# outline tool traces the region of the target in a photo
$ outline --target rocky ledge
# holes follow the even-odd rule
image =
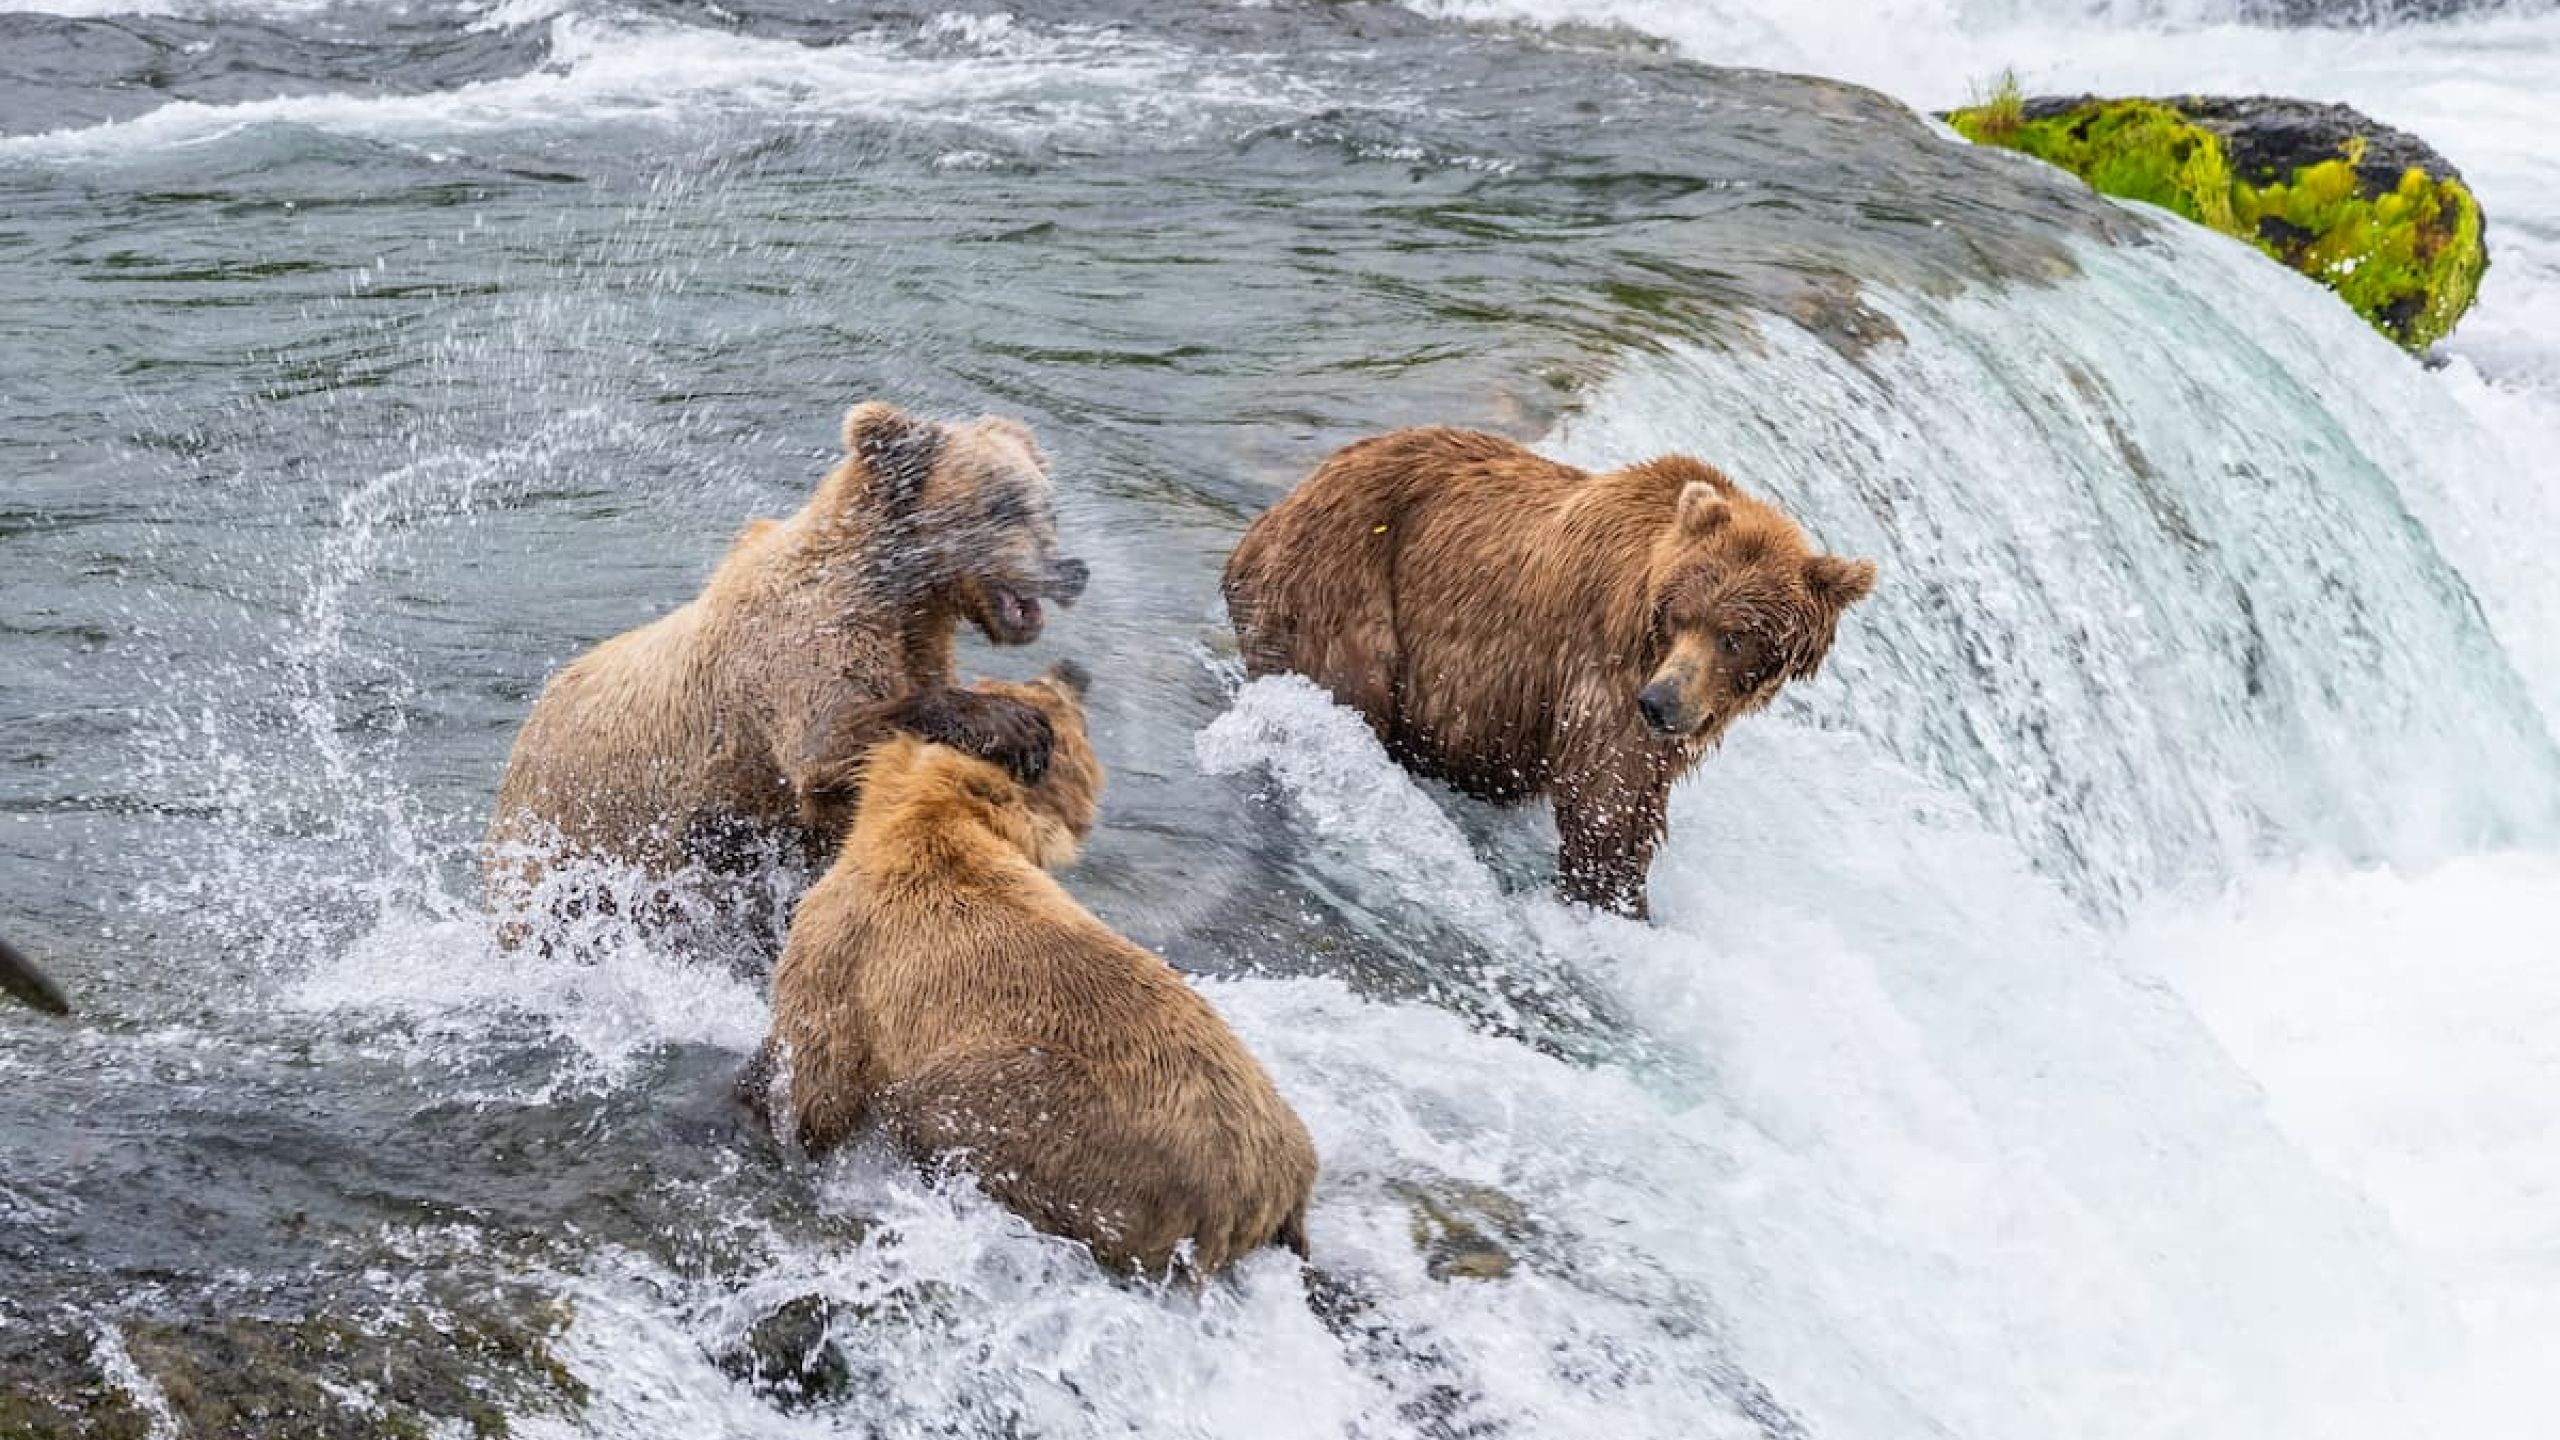
[[[2249,242],[2335,291],[2378,329],[2411,351],[2423,351],[2450,331],[2471,304],[2487,265],[2480,208],[2454,166],[2426,143],[2345,106],[2279,98],[2175,98],[2023,97],[2009,83],[1987,101],[1944,116],[1967,139],[2031,154],[2074,172],[2103,193],[2151,203]]]

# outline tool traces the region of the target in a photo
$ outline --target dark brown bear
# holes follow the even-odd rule
[[[919,1161],[964,1166],[990,1195],[1044,1230],[1085,1242],[1108,1269],[1151,1275],[1212,1275],[1265,1244],[1306,1250],[1305,1216],[1318,1163],[1306,1129],[1242,1042],[1175,970],[1089,913],[1047,872],[1070,861],[1094,821],[1103,777],[1082,723],[1080,674],[1063,669],[1032,685],[980,687],[1041,709],[1055,735],[1047,769],[1035,779],[946,746],[900,733],[817,782],[819,797],[853,796],[853,824],[835,864],[802,898],[774,984],[774,1031],[743,1085],[748,1099],[809,1152],[825,1152],[873,1122]]]
[[[1506,804],[1552,795],[1561,838],[1560,887],[1566,898],[1642,917],[1649,863],[1664,833],[1669,788],[1741,717],[1767,704],[1786,681],[1815,675],[1832,645],[1839,615],[1873,588],[1875,565],[1817,552],[1794,522],[1702,461],[1673,455],[1599,474],[1549,461],[1500,436],[1418,427],[1350,444],[1250,527],[1227,564],[1222,585],[1250,673],[1302,672],[1363,715],[1401,764],[1481,798]]]

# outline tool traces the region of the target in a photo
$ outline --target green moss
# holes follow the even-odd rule
[[[2015,99],[1955,112],[1949,122],[1970,139],[2020,150],[2079,174],[2103,193],[2154,204],[2227,233],[2233,232],[2232,175],[2219,138],[2163,104],[2143,100],[2101,101],[2052,117],[2028,119]]]
[[[2434,179],[2415,166],[2404,171],[2395,187],[2367,196],[2357,176],[2362,144],[2351,142],[2342,158],[2298,169],[2290,180],[2255,188],[2242,183],[2235,189],[2235,216],[2250,238],[2297,269],[2323,281],[2387,333],[2417,351],[2450,332],[2474,298],[2487,265],[2478,204],[2459,179]]]
[[[36,1331],[19,1324],[0,1327],[0,1440],[150,1440],[151,1420],[97,1368],[93,1336],[74,1330]]]
[[[1441,1177],[1429,1182],[1399,1179],[1388,1182],[1387,1189],[1412,1208],[1411,1235],[1431,1277],[1440,1281],[1500,1279],[1514,1272],[1518,1249],[1536,1237],[1537,1225],[1520,1201],[1497,1189]]]
[[[2479,206],[2459,179],[2435,179],[2413,166],[2390,188],[2369,194],[2358,174],[2364,143],[2350,139],[2337,156],[2256,185],[2234,175],[2220,137],[2165,103],[2141,99],[2095,101],[2032,117],[2011,80],[1985,101],[1949,114],[1949,123],[1972,141],[2018,150],[2073,171],[2102,193],[2151,203],[2246,241],[2329,286],[2378,329],[2412,351],[2422,351],[2449,332],[2471,304],[2486,266]]]

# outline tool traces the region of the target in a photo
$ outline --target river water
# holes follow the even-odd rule
[[[72,1024],[0,1013],[0,1433],[381,1434],[507,1423],[515,1434],[2028,1437],[2539,1435],[2560,1396],[2560,595],[2560,178],[2538,124],[2560,57],[2548,9],[2384,29],[2271,30],[2187,6],[1643,6],[1606,0],[1178,7],[1096,0],[1010,15],[891,5],[56,0],[0,29],[0,915],[84,1006]],[[725,1099],[766,1018],[760,988],[720,967],[635,946],[588,965],[499,956],[472,907],[471,857],[511,732],[550,668],[690,595],[744,517],[790,509],[825,466],[840,410],[874,394],[934,413],[1017,413],[1042,433],[1093,591],[1029,654],[964,651],[973,671],[1085,661],[1112,792],[1076,893],[1197,977],[1302,1109],[1324,1155],[1311,1277],[1274,1255],[1199,1297],[1118,1286],[985,1204],[859,1155],[815,1169],[779,1158]],[[1714,458],[1886,573],[1822,677],[1742,729],[1678,796],[1649,928],[1562,909],[1548,897],[1550,827],[1418,787],[1302,686],[1237,686],[1214,576],[1241,525],[1343,439],[1423,419],[1492,426],[1595,465],[1679,448]],[[1917,120],[2011,66],[2039,89],[2263,89],[2353,101],[2451,153],[2489,209],[2495,266],[2479,308],[2427,369],[2272,263]],[[723,1363],[774,1312],[816,1314],[827,1396],[793,1399]]]

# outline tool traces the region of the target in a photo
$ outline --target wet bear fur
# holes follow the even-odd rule
[[[1669,790],[1742,717],[1767,705],[1785,683],[1815,675],[1831,648],[1840,616],[1873,589],[1875,565],[1819,552],[1788,516],[1700,460],[1672,455],[1597,474],[1549,460],[1499,436],[1420,427],[1361,440],[1339,451],[1249,527],[1225,568],[1222,587],[1250,674],[1303,673],[1364,717],[1400,764],[1497,804],[1552,797],[1560,836],[1559,889],[1568,899],[1642,917],[1650,861],[1664,834]]]
[[[1064,669],[1028,686],[981,686],[1040,708],[1055,735],[1046,770],[1034,779],[944,745],[898,734],[843,767],[841,791],[859,796],[840,857],[801,901],[775,981],[773,1031],[742,1088],[779,1132],[814,1154],[838,1147],[869,1123],[920,1162],[963,1168],[993,1197],[1047,1232],[1083,1241],[1107,1269],[1147,1276],[1212,1276],[1264,1244],[1306,1251],[1305,1219],[1318,1162],[1305,1127],[1234,1032],[1168,964],[1090,915],[1049,873],[1070,861],[1094,822],[1103,778],[1082,721],[1080,675]]]

